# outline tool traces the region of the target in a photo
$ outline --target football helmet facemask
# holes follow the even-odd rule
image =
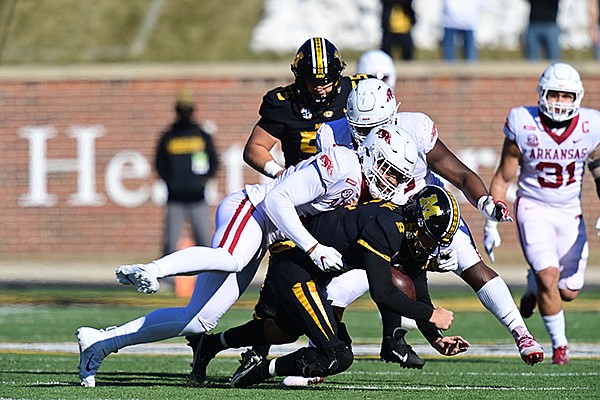
[[[358,59],[356,73],[359,74],[366,74],[377,78],[387,83],[391,88],[395,88],[397,79],[396,76],[395,66],[392,58],[382,50],[376,49],[364,52]]]
[[[378,79],[370,78],[361,81],[352,89],[347,99],[346,110],[345,114],[353,137],[357,144],[360,144],[373,128],[386,124],[390,124],[400,103],[396,103],[396,98],[392,89],[389,85]]]
[[[415,258],[419,261],[425,261],[441,247],[446,247],[450,245],[454,236],[458,229],[461,216],[458,204],[454,196],[444,188],[433,185],[428,185],[412,197],[403,208],[409,222],[414,222],[411,229],[407,228],[406,235],[409,244],[409,248]]]
[[[327,39],[320,37],[313,37],[300,46],[296,53],[294,61],[291,65],[291,69],[295,77],[297,91],[303,100],[313,111],[318,111],[327,106],[340,91],[340,83],[346,64],[343,60],[340,52],[336,46]],[[333,89],[324,97],[319,96],[309,90],[307,83],[323,86],[333,82]]]
[[[372,197],[390,200],[395,194],[404,189],[412,179],[418,156],[417,147],[411,135],[400,127],[392,125],[383,125],[372,130],[358,148],[358,152],[364,177]]]
[[[584,95],[584,90],[579,73],[570,64],[560,63],[553,63],[544,71],[540,78],[536,89],[539,96],[539,100],[538,105],[541,112],[553,121],[558,122],[562,122],[573,118],[578,115],[581,102]],[[548,97],[548,91],[566,92],[573,93],[574,97],[573,103],[567,103],[549,102]]]

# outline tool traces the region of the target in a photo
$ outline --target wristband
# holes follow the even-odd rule
[[[276,161],[272,160],[269,160],[264,166],[264,174],[272,178],[275,178],[279,172],[284,170],[284,168],[279,165]]]

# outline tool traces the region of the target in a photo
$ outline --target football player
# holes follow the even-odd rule
[[[286,168],[317,153],[315,138],[317,130],[323,123],[333,121],[343,117],[347,96],[358,81],[367,76],[343,76],[346,65],[338,48],[326,38],[314,37],[309,39],[298,48],[291,67],[295,80],[293,84],[272,89],[264,95],[259,111],[260,117],[246,143],[243,154],[245,162],[260,173],[270,177],[275,177],[283,171],[284,167],[278,164],[270,152],[280,140]]]
[[[449,192],[439,186],[427,186],[403,206],[379,200],[341,209],[315,217],[305,227],[320,241],[339,250],[348,266],[365,271],[364,279],[368,280],[371,296],[380,309],[389,309],[417,320],[420,328],[432,346],[442,355],[453,355],[466,351],[470,344],[460,336],[444,337],[439,329],[448,329],[453,319],[453,313],[441,307],[434,308],[428,293],[426,274],[431,255],[449,244],[459,225],[460,213],[456,200]],[[274,254],[271,272],[276,311],[275,318],[255,320],[218,334],[202,336],[194,366],[198,385],[205,380],[207,366],[220,350],[259,344],[273,344],[292,343],[302,335],[307,335],[313,345],[272,360],[265,359],[250,349],[243,356],[242,364],[231,380],[232,387],[246,387],[260,382],[272,376],[285,376],[324,377],[345,371],[353,361],[350,338],[344,326],[336,316],[325,291],[326,284],[336,273],[317,270],[298,247],[282,245]],[[416,291],[416,302],[394,286],[390,267],[400,268],[413,280]]]
[[[582,179],[586,162],[595,180],[597,192],[600,197],[600,111],[580,107],[584,94],[584,89],[578,72],[570,65],[563,63],[552,63],[542,74],[537,85],[538,106],[524,106],[513,108],[509,113],[504,126],[505,137],[500,162],[491,182],[491,193],[494,198],[504,199],[509,185],[520,171],[518,178],[518,188],[515,210],[518,234],[523,252],[530,267],[526,292],[521,299],[520,310],[523,317],[531,317],[537,302],[545,326],[550,336],[553,349],[551,364],[568,365],[568,345],[562,301],[571,301],[576,298],[584,284],[584,277],[588,256],[588,245],[581,206]],[[495,222],[487,221],[484,230],[484,244],[489,256],[493,258],[493,248],[500,245],[501,239]],[[595,229],[600,229],[598,222]]]
[[[512,221],[504,202],[494,200],[479,177],[456,157],[441,140],[435,123],[425,114],[417,112],[396,112],[397,106],[393,90],[382,81],[370,78],[359,82],[348,97],[346,118],[325,125],[318,131],[318,147],[323,148],[342,145],[353,149],[363,141],[366,133],[375,126],[382,124],[391,124],[405,128],[413,135],[419,151],[419,156],[413,179],[406,189],[392,200],[399,204],[404,204],[409,196],[428,184],[444,185],[436,173],[461,190],[471,204],[478,208],[487,219],[494,221]],[[526,364],[533,365],[543,360],[543,350],[529,332],[505,282],[495,271],[485,264],[476,247],[465,221],[461,219],[459,230],[449,248],[458,259],[458,268],[452,271],[473,288],[481,302],[507,329],[513,336],[522,359]],[[367,291],[366,280],[356,277],[364,271],[356,270],[332,280],[328,288],[329,297],[335,306],[343,309]],[[397,315],[396,321],[383,319],[384,336],[394,335],[402,320]]]
[[[119,283],[135,285],[140,292],[151,294],[159,288],[158,278],[180,274],[200,274],[196,281],[194,292],[187,307],[157,310],[146,316],[109,330],[99,330],[87,327],[80,328],[77,333],[80,351],[80,377],[84,386],[95,387],[95,376],[105,356],[129,345],[156,341],[177,336],[205,332],[214,328],[221,317],[235,302],[253,279],[270,241],[279,236],[292,240],[294,244],[307,253],[317,267],[325,271],[344,269],[341,253],[317,241],[303,226],[300,217],[307,217],[337,208],[357,204],[361,196],[389,199],[411,179],[417,156],[415,144],[408,133],[397,127],[384,127],[373,130],[369,140],[357,152],[341,147],[331,148],[297,164],[267,184],[247,185],[245,189],[231,194],[220,203],[216,216],[217,226],[211,247],[194,246],[173,253],[147,264],[124,265],[115,270]]]

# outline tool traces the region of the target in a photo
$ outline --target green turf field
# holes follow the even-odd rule
[[[75,344],[74,333],[79,326],[103,327],[123,323],[158,307],[171,307],[185,304],[185,300],[175,298],[168,293],[146,296],[120,288],[113,290],[3,290],[0,294],[0,345],[38,343],[69,345],[71,350],[62,350],[61,346],[45,350],[3,347],[0,351],[0,399],[186,399],[190,398],[299,399],[413,399],[418,396],[429,399],[587,399],[600,398],[600,354],[590,353],[572,358],[570,365],[563,367],[551,365],[547,362],[529,368],[519,359],[511,338],[501,325],[480,306],[475,296],[467,289],[444,290],[433,288],[434,302],[456,312],[455,324],[448,334],[459,334],[470,340],[474,348],[504,346],[514,350],[500,356],[475,356],[467,354],[452,358],[430,355],[423,356],[427,362],[423,370],[405,370],[394,364],[386,364],[378,360],[376,353],[358,357],[348,372],[328,378],[324,384],[305,388],[286,389],[279,378],[250,389],[230,389],[227,381],[238,365],[237,356],[217,357],[209,367],[210,384],[204,388],[188,388],[184,385],[189,368],[190,356],[184,353],[155,355],[119,354],[107,357],[97,377],[98,388],[80,388],[77,374],[78,354],[72,349]],[[573,346],[596,348],[600,343],[600,291],[589,290],[583,292],[580,299],[567,307],[568,334]],[[361,299],[346,312],[345,319],[356,346],[378,344],[380,340],[380,324],[370,299]],[[222,319],[217,331],[244,322],[249,318],[256,293],[251,291]],[[548,351],[548,339],[539,317],[536,313],[528,322],[530,329]],[[410,332],[407,339],[418,346],[427,346],[418,332]],[[181,347],[184,339],[173,339],[166,342]]]

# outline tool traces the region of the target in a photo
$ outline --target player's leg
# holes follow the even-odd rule
[[[222,201],[218,208],[216,217],[217,229],[212,241],[212,247],[194,246],[178,251],[147,264],[125,265],[117,268],[116,275],[119,282],[126,284],[134,283],[140,291],[146,293],[154,293],[159,287],[158,279],[168,276],[183,275],[193,275],[206,271],[238,272],[242,270],[250,261],[260,246],[265,234],[264,230],[265,218],[248,199],[244,192],[240,191],[232,194]]]
[[[197,277],[195,289],[189,303],[186,307],[160,309],[151,312],[145,316],[131,321],[117,327],[112,327],[105,329],[98,329],[83,327],[78,330],[77,335],[80,351],[80,361],[79,372],[83,385],[93,387],[95,383],[95,375],[105,357],[125,347],[138,344],[154,342],[178,336],[202,333],[214,328],[218,320],[229,307],[239,298],[240,290],[240,280],[238,274],[207,273]],[[245,277],[241,284],[246,284],[252,277]],[[249,275],[251,271],[243,272]]]
[[[315,347],[306,347],[288,355],[271,360],[262,360],[259,356],[247,355],[233,377],[231,383],[235,387],[246,387],[263,381],[272,376],[302,376],[307,377],[326,376],[342,372],[351,365],[353,359],[348,336],[344,342],[339,336],[346,331],[340,328],[339,323],[323,289],[316,285],[307,272],[296,264],[293,257],[277,260],[277,266],[272,270],[274,291],[277,299],[276,323],[282,330],[291,334],[305,333],[313,343]],[[310,262],[306,255],[300,252],[295,252],[301,259]]]
[[[543,350],[530,333],[513,299],[511,292],[503,279],[491,268],[485,264],[476,248],[474,241],[466,223],[463,219],[450,247],[457,251],[458,261],[458,268],[455,272],[474,290],[483,306],[496,317],[514,338],[519,349],[521,357],[525,363],[532,365],[543,360]]]
[[[518,215],[519,230],[521,241],[527,260],[536,272],[536,276],[538,289],[537,298],[542,319],[551,339],[553,350],[552,364],[561,365],[568,364],[568,340],[566,336],[566,325],[562,304],[563,300],[570,301],[576,297],[584,282],[584,273],[587,265],[588,247],[584,223],[579,210],[558,210],[547,207],[538,207],[533,208],[529,207]]]

